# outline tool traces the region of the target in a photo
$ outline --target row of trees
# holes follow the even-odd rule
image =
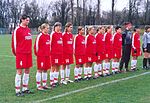
[[[26,14],[30,16],[31,20],[30,27],[34,28],[38,27],[41,23],[45,22],[49,22],[53,25],[57,20],[63,24],[61,25],[65,25],[66,22],[71,21],[74,25],[78,26],[79,25],[90,25],[111,24],[117,24],[115,25],[121,24],[126,21],[129,21],[136,25],[150,25],[150,1],[148,0],[128,0],[128,7],[123,7],[125,8],[121,11],[116,10],[115,8],[117,0],[112,0],[112,10],[108,11],[102,11],[101,9],[101,5],[103,5],[100,0],[94,0],[96,3],[94,5],[89,2],[92,2],[92,0],[55,0],[51,2],[48,2],[44,5],[40,4],[35,0],[31,0],[31,2],[28,1],[30,0],[1,0],[0,3],[0,28],[4,27],[8,27],[13,25],[13,27],[15,27],[19,21],[19,18],[21,14]]]

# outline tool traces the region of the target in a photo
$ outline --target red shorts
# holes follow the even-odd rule
[[[120,59],[122,55],[122,53],[121,49],[114,49],[113,52],[113,58],[115,58]]]
[[[136,56],[137,57],[142,55],[140,47],[139,49],[136,49],[136,53],[134,53],[134,49],[132,47],[132,56]]]
[[[62,54],[52,54],[51,57],[51,65],[62,65],[63,63],[63,58]]]
[[[113,58],[113,54],[112,51],[106,51],[105,55],[105,59],[112,59]]]
[[[46,70],[50,69],[51,65],[50,64],[50,56],[37,56],[37,68],[40,70]]]
[[[28,68],[32,67],[32,54],[16,54],[16,68],[19,69],[30,69]]]
[[[105,59],[105,54],[99,53],[98,53],[97,57],[97,61],[101,61]]]
[[[69,64],[73,64],[73,54],[63,54],[63,64],[67,64],[68,65]]]
[[[87,54],[86,57],[86,62],[96,62],[96,58],[97,58],[95,54]]]
[[[76,63],[77,64],[84,64],[85,62],[85,56],[83,55],[75,55]]]

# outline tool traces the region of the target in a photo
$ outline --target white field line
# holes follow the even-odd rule
[[[62,94],[47,98],[39,100],[32,102],[33,103],[40,103],[50,100],[59,98],[69,95],[80,92],[91,89],[99,87],[106,85],[107,85],[119,82],[124,81],[135,78],[141,76],[145,75],[150,74],[150,72],[145,72],[143,73],[142,73],[138,75],[131,76],[124,78],[119,79],[107,82],[98,84],[96,85],[87,87],[80,89],[68,92]]]

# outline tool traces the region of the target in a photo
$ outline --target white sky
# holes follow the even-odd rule
[[[118,10],[123,10],[123,8],[128,7],[128,0],[116,0],[115,9]],[[106,11],[111,10],[111,1],[113,0],[101,0],[101,9],[102,11]],[[44,4],[42,3],[46,4],[44,3],[48,4],[52,1],[57,1],[55,0],[35,0],[40,4]],[[97,2],[97,0],[87,0],[89,4],[90,2],[91,6],[93,3],[95,5]],[[82,2],[82,0],[79,0],[80,3],[79,4],[83,3]],[[74,0],[75,2],[76,4],[76,0]]]

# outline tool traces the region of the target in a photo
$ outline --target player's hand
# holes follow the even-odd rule
[[[147,50],[145,47],[144,51],[146,52]]]

